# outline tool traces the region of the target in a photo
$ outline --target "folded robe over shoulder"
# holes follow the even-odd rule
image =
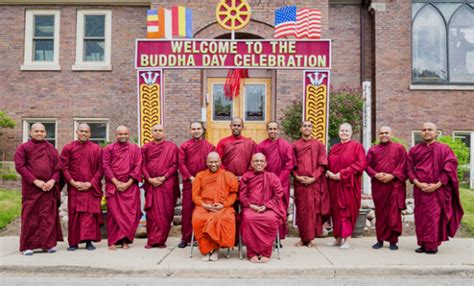
[[[267,163],[265,170],[274,173],[280,180],[283,190],[283,194],[282,201],[285,212],[285,219],[289,204],[290,192],[290,175],[295,165],[295,159],[292,146],[282,138],[278,138],[272,141],[271,139],[267,138],[257,145],[256,149],[256,153],[260,152],[265,155]],[[288,231],[285,220],[280,227],[280,238],[284,239]]]
[[[328,162],[327,161],[326,148],[319,140],[315,139],[306,140],[300,139],[295,142],[293,146],[297,164],[294,171],[294,175],[312,177],[317,180],[309,185],[305,185],[294,179],[296,214],[296,222],[301,239],[304,243],[308,243],[316,237],[322,235],[322,225],[325,217],[329,216],[330,208],[329,196],[325,174]]]
[[[273,243],[275,240],[278,228],[286,218],[286,211],[283,206],[282,200],[283,194],[283,189],[280,181],[275,174],[267,171],[258,173],[253,171],[249,171],[242,176],[239,189],[239,198],[242,208],[242,218],[241,231],[242,239],[247,248],[247,256],[250,258],[254,256],[258,256],[271,257]],[[257,213],[250,208],[250,204],[267,207],[264,213]]]
[[[222,163],[222,167],[228,171],[232,172],[235,176],[241,176],[249,169],[252,155],[253,155],[256,147],[256,143],[252,139],[241,136],[236,137],[232,135],[220,140],[217,146],[217,151],[221,157]]]
[[[196,139],[192,138],[182,144],[179,149],[178,158],[179,169],[183,181],[182,198],[182,229],[181,227],[182,236],[181,240],[188,243],[191,241],[192,227],[191,221],[192,219],[192,214],[194,210],[194,204],[192,200],[192,184],[190,180],[191,176],[195,177],[199,171],[207,170],[206,160],[209,153],[215,150],[215,147],[205,139]]]
[[[103,151],[102,163],[106,181],[106,195],[108,212],[107,217],[108,245],[110,246],[124,241],[129,243],[133,242],[135,233],[141,217],[140,202],[140,191],[137,183],[141,181],[141,170],[142,158],[140,149],[137,145],[126,142],[126,143],[117,142],[107,146]],[[111,180],[114,178],[122,182],[126,182],[130,179],[134,179],[132,185],[123,192],[119,192]]]
[[[361,203],[361,179],[363,172],[367,167],[366,156],[363,147],[360,143],[351,140],[345,143],[338,143],[331,148],[328,158],[329,164],[329,170],[335,174],[340,173],[341,180],[329,180],[329,190],[331,201],[331,213],[333,220],[333,233],[334,237],[340,237],[345,238],[351,236],[355,226]]]
[[[434,142],[430,144],[421,143],[410,149],[408,157],[407,170],[409,178],[412,182],[416,179],[421,182],[434,184],[441,181],[442,185],[436,192],[428,193],[421,191],[418,187],[414,186],[415,211],[415,220],[416,234],[419,246],[429,246],[430,250],[434,249],[449,237],[453,237],[458,229],[463,215],[463,211],[459,195],[459,184],[457,176],[457,159],[449,146],[438,142]]]
[[[101,179],[103,175],[102,173],[101,160],[102,152],[100,146],[89,141],[83,142],[77,140],[65,145],[61,153],[61,168],[65,179],[68,184],[68,241],[70,246],[75,246],[84,241],[101,241],[100,225],[102,221],[100,201],[103,195]],[[68,183],[72,180],[79,182],[87,182],[91,183],[91,188],[86,191],[79,191]]]
[[[402,226],[401,211],[406,208],[406,178],[407,180],[406,167],[407,153],[404,147],[400,144],[393,142],[389,142],[384,144],[378,144],[369,149],[367,156],[367,174],[371,177],[372,195],[375,204],[376,226],[377,241],[387,241],[393,243],[398,243],[398,238],[402,232]],[[388,183],[383,183],[374,177],[376,174],[381,172],[394,175],[394,179]]]
[[[143,161],[142,172],[145,179],[145,208],[147,223],[147,236],[149,245],[161,245],[165,244],[170,231],[174,213],[174,209],[179,193],[179,186],[177,169],[178,167],[178,148],[173,142],[165,141],[158,143],[153,141],[144,145],[142,149]],[[148,182],[149,178],[161,177],[165,175],[166,179],[161,186],[155,187]]]
[[[41,141],[31,140],[17,147],[14,158],[16,169],[22,178],[22,203],[21,222],[20,245],[20,251],[24,251],[28,249],[49,249],[56,246],[57,242],[63,240],[59,217],[60,194],[61,190],[60,183],[60,170],[58,153],[52,144],[46,141]],[[56,182],[51,190],[46,192],[32,184],[37,179],[46,182],[53,178]]]

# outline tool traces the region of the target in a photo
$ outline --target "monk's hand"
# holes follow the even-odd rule
[[[341,180],[340,173],[336,173],[335,175],[334,173],[334,180],[340,181]]]
[[[379,172],[381,173],[376,173],[374,176],[377,180],[382,181],[383,181],[385,173]]]
[[[152,177],[148,178],[148,182],[154,187],[157,187],[162,184],[161,183],[157,178],[150,178]]]
[[[211,204],[203,203],[202,206],[209,211],[214,212],[216,212],[217,211],[214,206],[215,205]]]
[[[258,213],[259,211],[259,206],[258,206],[254,204],[250,204],[250,209]]]
[[[43,191],[50,191],[53,187],[55,183],[55,180],[53,179],[51,179],[43,185]]]
[[[308,185],[313,184],[316,180],[316,178],[312,177],[306,177],[305,183],[303,184]]]
[[[39,188],[43,190],[43,185],[44,187],[45,182],[41,180],[35,179],[33,182],[34,185]]]
[[[390,174],[384,173],[384,176],[382,182],[384,183],[388,183],[392,181],[395,177],[394,175]]]
[[[218,211],[224,208],[224,205],[220,203],[214,203],[214,205],[213,205],[215,210]]]
[[[93,185],[89,182],[85,182],[81,183],[81,189],[79,190],[84,191],[85,191],[89,190],[92,186]]]
[[[440,188],[442,184],[439,182],[435,184],[428,184],[428,187],[421,190],[424,192],[427,193],[431,193],[435,191]]]
[[[263,205],[259,207],[258,213],[262,213],[266,211],[266,207]]]
[[[421,182],[416,179],[415,178],[414,183],[418,188],[422,190],[428,188],[429,186],[429,184]]]
[[[193,182],[195,178],[196,177],[192,176],[190,177],[189,178],[190,182],[193,183]]]

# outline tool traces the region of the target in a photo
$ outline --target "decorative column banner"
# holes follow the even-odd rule
[[[157,124],[163,124],[163,95],[162,90],[163,74],[161,69],[154,69],[152,70],[141,70],[137,71],[138,97],[139,134],[139,145],[142,146],[152,140],[151,127]]]
[[[328,70],[304,70],[304,77],[303,108],[303,120],[310,120],[313,124],[312,137],[320,140],[324,144],[328,147],[328,134],[329,112],[329,78],[330,74]]]

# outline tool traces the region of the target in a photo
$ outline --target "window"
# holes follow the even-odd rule
[[[77,140],[77,136],[76,132],[77,128],[80,123],[86,123],[90,126],[91,130],[91,134],[90,141],[100,145],[105,143],[109,141],[109,128],[108,119],[75,119],[74,124],[74,140]]]
[[[418,144],[423,142],[423,140],[421,136],[421,132],[419,131],[412,131],[412,146],[414,146]],[[442,131],[438,130],[438,134],[437,137],[443,136],[442,135]]]
[[[224,84],[212,84],[212,93],[213,103],[212,108],[213,106],[212,119],[214,121],[228,121],[232,119],[233,115],[233,101],[227,98],[224,93]]]
[[[75,70],[111,70],[111,27],[112,23],[111,18],[112,16],[111,11],[105,10],[85,10],[77,12],[77,17],[76,51],[76,61],[72,68]]]
[[[416,84],[474,84],[474,5],[462,0],[441,1],[431,0],[413,0],[412,9],[412,82]]]
[[[473,140],[474,138],[471,136],[474,136],[474,131],[454,131],[453,134],[453,138],[456,139],[460,139],[469,149],[469,157],[467,158],[471,158],[471,153],[470,155],[471,148],[471,144],[473,144],[474,143]]]
[[[266,117],[265,110],[266,110],[265,106],[266,93],[265,95],[267,89],[265,84],[247,84],[244,86],[245,92],[245,121],[265,121]]]
[[[28,141],[31,137],[30,138],[30,133],[31,125],[38,122],[43,124],[45,126],[47,134],[45,139],[56,147],[57,147],[57,123],[56,119],[46,118],[29,118],[23,120],[23,142],[24,142]]]
[[[60,70],[59,61],[59,35],[60,12],[53,10],[27,10],[25,17],[25,39],[24,62],[20,70]]]

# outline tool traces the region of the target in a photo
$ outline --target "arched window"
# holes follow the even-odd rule
[[[449,68],[450,82],[460,82],[458,83],[469,82],[474,83],[474,9],[467,6],[468,5],[462,5],[452,17],[449,26]]]
[[[413,54],[413,81],[427,83],[439,83],[447,81],[447,74],[446,29],[444,21],[437,9],[429,4],[423,7],[417,14],[413,22],[412,36]]]
[[[474,84],[474,3],[464,0],[413,0],[412,7],[412,81],[415,84]]]

